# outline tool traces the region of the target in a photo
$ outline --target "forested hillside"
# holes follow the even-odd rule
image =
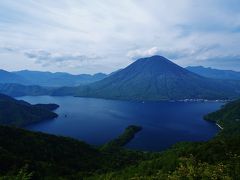
[[[33,105],[24,101],[20,100],[17,100],[11,97],[1,94],[0,95],[0,124],[2,125],[6,125],[23,126],[45,120],[55,119],[58,115],[52,111],[60,107],[56,104],[39,104]]]
[[[28,179],[40,179],[43,177],[51,179],[61,178],[64,179],[113,179],[234,179],[236,180],[240,178],[239,172],[240,166],[240,146],[239,120],[238,122],[240,101],[235,101],[226,105],[220,110],[205,117],[208,120],[220,123],[223,128],[216,137],[206,142],[197,142],[193,143],[187,142],[179,143],[164,152],[144,152],[128,150],[122,147],[114,148],[114,151],[100,147],[94,147],[70,138],[60,137],[41,133],[37,133],[15,128],[0,126],[0,165],[1,169],[0,173],[2,177],[9,178],[17,175],[22,176],[32,176]],[[121,139],[126,137],[126,132],[134,133],[139,130],[134,128],[132,132],[127,130],[117,141],[122,142]]]

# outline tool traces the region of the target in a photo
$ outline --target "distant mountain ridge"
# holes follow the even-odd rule
[[[206,78],[191,72],[175,64],[162,56],[151,56],[153,57],[143,58],[136,61],[127,67],[102,80],[86,86],[78,87],[75,92],[77,96],[104,98],[134,100],[167,100],[174,99],[174,100],[191,98],[218,99],[235,98],[240,95],[240,82],[234,81],[225,81]],[[61,91],[56,94],[60,95]]]
[[[0,70],[0,83],[8,83],[6,84],[12,83],[16,83],[24,85],[35,85],[52,87],[71,86],[78,86],[84,84],[86,84],[101,80],[106,77],[107,77],[107,75],[103,73],[98,73],[93,75],[87,74],[83,74],[75,75],[67,73],[59,72],[54,73],[50,72],[33,71],[25,70],[21,71],[9,72],[4,70]]]
[[[82,85],[75,87],[45,88],[38,86],[24,86],[16,84],[0,84],[0,92],[13,96],[36,95],[70,96],[75,96],[99,98],[110,99],[133,100],[138,100],[142,101],[147,100],[157,101],[164,100],[200,99],[207,99],[211,100],[222,99],[234,99],[240,97],[240,81],[232,80],[223,80],[207,78],[199,75],[181,67],[167,59],[161,56],[154,56],[146,58],[142,58],[136,61],[125,68],[115,72],[109,75],[103,79],[86,85]]]
[[[23,79],[25,78],[19,76],[15,74],[4,70],[0,70],[0,83],[16,83],[23,82],[25,84],[27,83],[26,79]]]
[[[24,96],[28,95],[29,96],[37,96],[46,95],[50,95],[52,91],[56,89],[57,88],[49,87],[44,87],[33,85],[26,85],[11,83],[7,84],[0,84],[0,93],[6,94],[6,95],[14,97]]]
[[[190,71],[205,77],[216,79],[223,79],[236,80],[240,80],[240,72],[229,70],[225,70],[215,69],[210,67],[196,66],[189,66],[185,68]]]

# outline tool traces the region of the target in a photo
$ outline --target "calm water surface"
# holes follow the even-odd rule
[[[55,111],[59,116],[58,118],[42,122],[26,127],[28,129],[35,131],[40,131],[53,134],[73,137],[87,142],[94,145],[100,145],[116,137],[123,132],[126,127],[133,124],[142,126],[143,130],[126,146],[133,149],[156,151],[165,149],[177,142],[182,141],[202,141],[207,140],[214,136],[220,129],[214,124],[203,120],[203,115],[216,110],[219,109],[222,103],[210,102],[145,102],[146,103],[109,100],[89,98],[71,97],[62,97],[40,96],[35,97],[27,96],[19,98],[34,104],[37,103],[55,103],[61,106]]]

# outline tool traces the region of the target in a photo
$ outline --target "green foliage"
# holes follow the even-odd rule
[[[102,146],[101,150],[106,151],[115,151],[119,149],[121,147],[122,147],[132,140],[137,132],[141,131],[142,127],[133,125],[128,126],[125,130],[124,133],[117,138],[107,143]]]
[[[25,166],[21,169],[20,170],[16,176],[16,178],[14,179],[19,180],[28,180],[32,179],[33,174],[31,171],[29,174],[28,170],[28,166],[27,165]]]
[[[41,133],[35,133],[17,128],[0,126],[0,175],[10,171],[16,171],[26,164],[29,164],[29,170],[35,172],[34,175],[35,177],[48,176],[62,176],[71,174],[71,173],[80,171],[83,172],[91,172],[91,170],[95,170],[101,167],[100,161],[104,164],[103,157],[96,149],[92,147],[87,144],[70,138],[60,137],[45,134]]]
[[[33,178],[33,173],[28,171],[28,165],[25,165],[24,167],[20,169],[18,173],[15,175],[9,175],[1,177],[0,176],[0,180],[29,180],[33,179],[32,176]]]
[[[120,148],[119,150],[112,152],[101,151],[83,142],[78,141],[71,138],[62,137],[33,132],[17,128],[4,126],[0,126],[0,176],[8,174],[10,172],[16,173],[22,167],[26,164],[29,164],[29,168],[30,172],[34,172],[34,179],[37,179],[41,177],[64,177],[68,178],[72,177],[76,178],[77,177],[89,176],[97,172],[102,173],[113,170],[124,168],[130,165],[132,165],[151,157],[146,153],[127,150]]]
[[[222,130],[221,135],[223,134],[224,136],[237,134],[236,135],[240,134],[240,100],[236,100],[236,101],[231,102],[223,106],[222,109],[219,110],[215,112],[209,114],[204,117],[207,120],[215,122],[219,124],[224,127],[223,132]]]
[[[211,165],[205,162],[204,163],[196,161],[196,159],[191,156],[190,158],[181,158],[181,160],[180,164],[176,169],[175,171],[168,175],[168,179],[174,180],[189,179],[210,179],[214,180],[221,179],[229,180],[231,179],[228,174],[229,168],[227,165],[223,165],[222,163],[214,165]]]
[[[59,107],[58,105],[54,104],[40,104],[32,105],[24,101],[18,100],[16,100],[8,96],[1,94],[0,95],[0,124],[5,125],[23,126],[31,123],[38,122],[43,120],[47,120],[52,119],[57,117],[57,114],[51,111]]]

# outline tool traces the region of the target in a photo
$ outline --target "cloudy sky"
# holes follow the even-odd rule
[[[119,1],[113,0],[60,0],[56,1],[48,0],[0,0],[0,69],[15,70],[28,69],[46,71],[63,71],[76,74],[81,73],[111,72],[126,66],[138,58],[158,54],[166,57],[170,59],[181,66],[196,65],[201,65],[224,69],[231,69],[240,71],[240,0],[234,0],[123,0]]]

